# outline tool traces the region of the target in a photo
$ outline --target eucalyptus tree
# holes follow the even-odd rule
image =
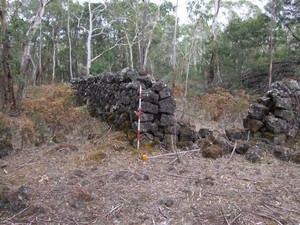
[[[180,27],[180,39],[178,42],[178,70],[185,84],[184,96],[187,96],[188,92],[189,85],[191,84],[190,80],[194,81],[193,82],[193,86],[197,85],[198,87],[205,84],[205,76],[206,72],[209,67],[209,61],[208,59],[211,52],[209,48],[209,44],[211,39],[210,32],[210,27],[206,20],[202,16],[194,17],[191,24],[185,24]],[[196,83],[196,80],[201,82]]]
[[[261,9],[250,1],[242,1],[234,2],[211,0],[213,1],[199,0],[190,1],[189,8],[189,16],[191,23],[195,25],[201,18],[201,24],[197,27],[194,50],[190,51],[186,51],[185,58],[189,59],[188,55],[191,55],[191,60],[185,60],[185,64],[190,64],[195,66],[184,67],[190,71],[191,78],[193,78],[193,74],[197,74],[197,76],[207,84],[213,81],[217,82],[215,75],[218,74],[219,85],[228,84],[229,80],[238,81],[241,76],[245,70],[255,64],[262,62],[267,62],[268,57],[269,35],[269,17],[262,14]],[[185,38],[188,43],[193,43],[191,37],[193,37],[193,26],[186,31],[190,30]],[[221,17],[217,20],[218,15]]]
[[[2,58],[0,66],[0,77],[2,82],[0,84],[0,109],[14,109],[16,105],[13,86],[13,81],[11,72],[11,68],[10,63],[11,65],[10,56],[10,45],[11,45],[9,36],[10,30],[7,17],[7,11],[8,5],[6,0],[2,0],[1,3],[0,13],[1,25],[1,32],[0,36],[1,42],[1,46],[0,48],[2,53],[1,56]]]
[[[299,49],[300,45],[300,1],[296,0],[285,0],[281,1],[277,0],[269,0],[266,6],[265,5],[265,9],[270,18],[274,18],[273,19],[277,28],[282,28],[285,32],[286,30],[287,36],[288,36],[286,41],[291,47]],[[293,56],[299,57],[299,55],[292,54],[295,55]]]
[[[67,33],[66,40],[63,42],[65,43],[64,48],[61,47],[57,55],[57,59],[60,63],[58,70],[61,74],[63,72],[69,74],[71,79],[74,77],[79,76],[79,74],[85,74],[86,70],[83,65],[86,64],[86,47],[85,49],[86,43],[86,35],[78,25],[78,15],[85,14],[81,21],[83,26],[86,22],[87,16],[85,12],[87,11],[86,5],[84,6],[75,1],[71,0],[67,0],[64,5],[67,10],[67,24],[62,27],[65,33]],[[67,70],[65,65],[69,65]]]
[[[126,1],[118,0],[114,0],[109,2],[106,2],[110,19],[113,23],[114,29],[118,32],[118,36],[122,37],[122,44],[126,46],[127,63],[130,68],[140,67],[141,70],[145,70],[148,62],[150,53],[150,49],[153,43],[153,39],[155,38],[155,32],[161,18],[161,9],[160,5],[146,1],[132,0]]]
[[[287,28],[289,32],[297,42],[300,42],[300,4],[299,0],[285,0],[281,1],[275,0],[269,0],[268,3],[265,8],[269,14],[273,14],[276,20],[281,24]],[[275,8],[275,12],[272,12],[272,6],[273,4]]]
[[[66,10],[63,6],[63,1],[53,1],[51,5],[48,6],[39,27],[39,31],[35,36],[32,41],[34,50],[31,52],[35,53],[32,58],[37,64],[36,73],[33,74],[33,84],[39,84],[50,81],[54,82],[56,76],[57,58],[58,46],[64,46],[65,38],[64,40],[65,33],[62,28],[64,26],[66,14]]]
[[[96,48],[96,45],[106,45],[103,43],[99,43],[95,41],[100,37],[109,36],[109,33],[112,21],[108,21],[105,15],[106,13],[107,5],[103,3],[92,3],[90,0],[84,4],[84,8],[80,16],[77,16],[78,22],[78,26],[82,32],[86,34],[86,74],[90,74],[91,67],[93,61],[95,61],[105,54],[105,52],[109,51],[119,45],[119,40],[116,40],[114,44],[103,51],[99,51],[100,48]]]
[[[270,4],[270,14],[269,31],[269,53],[270,57],[269,62],[269,71],[268,88],[270,89],[272,83],[273,75],[273,58],[274,40],[274,26],[276,10],[276,6],[274,1],[273,0]]]
[[[207,73],[207,84],[209,84],[213,82],[215,78],[215,74],[216,66],[218,69],[217,60],[218,60],[217,58],[218,56],[216,48],[213,48],[211,52],[211,56],[209,66]],[[221,0],[215,0],[214,3],[214,14],[212,19],[211,30],[211,40],[214,46],[217,39],[217,20],[220,8],[220,4]]]
[[[245,20],[239,17],[232,18],[222,34],[220,40],[221,44],[219,46],[219,54],[222,61],[223,73],[227,74],[227,80],[233,80],[237,81],[241,78],[242,74],[251,68],[258,67],[259,65],[268,64],[269,31],[269,26],[270,18],[263,14],[257,14],[254,18],[250,18]]]
[[[215,44],[218,27],[217,24],[217,18],[220,5],[220,2],[216,1],[216,10],[213,15],[214,1],[196,0],[190,2],[188,6],[189,18],[191,23],[185,27],[184,43],[183,47],[185,48],[181,50],[182,54],[185,58],[183,67],[185,72],[186,86],[188,83],[187,78],[191,75],[196,74],[205,76],[205,83],[211,83],[213,79],[214,75],[216,55],[216,49]],[[187,91],[187,85],[186,87],[186,93]],[[188,47],[184,47],[185,46],[190,46]]]
[[[31,40],[34,35],[36,31],[39,27],[41,23],[43,15],[44,15],[46,7],[52,0],[40,0],[38,9],[37,9],[35,17],[33,19],[32,24],[26,33],[25,38],[23,45],[22,55],[21,59],[20,72],[21,79],[19,83],[17,94],[17,100],[20,101],[24,96],[25,84],[25,80],[26,78],[29,74],[30,64],[32,60],[31,57]]]
[[[68,0],[67,3],[67,32],[68,38],[69,54],[69,66],[70,78],[73,79],[73,75],[72,58],[72,45],[71,36],[70,31],[71,33],[70,24],[71,17],[70,13],[71,9],[71,4],[70,0]]]
[[[172,62],[173,66],[173,70],[175,70],[176,66],[177,59],[176,55],[177,57],[177,45],[176,47],[177,43],[177,33],[178,17],[178,0],[176,0],[176,5],[175,22],[174,28],[173,43],[173,58]]]
[[[111,22],[117,22],[113,25],[117,30],[123,34],[123,38],[128,49],[127,54],[129,55],[128,64],[129,62],[129,67],[133,69],[135,67],[134,62],[134,52],[133,47],[139,43],[142,32],[141,25],[139,25],[143,23],[142,17],[143,19],[143,12],[140,7],[138,0],[122,1],[115,0],[110,2],[105,2],[108,7],[109,14],[111,18]]]

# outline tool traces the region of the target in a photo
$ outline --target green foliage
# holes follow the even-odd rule
[[[243,49],[245,49],[257,47],[262,46],[266,44],[268,44],[268,24],[270,21],[269,17],[263,14],[259,14],[256,18],[252,18],[244,21],[240,18],[236,18],[232,20],[231,20],[224,33],[225,36],[231,44],[236,45],[237,45]]]
[[[270,17],[275,15],[274,36],[274,61],[299,61],[300,53],[299,37],[300,33],[299,24],[299,4],[292,0],[274,0],[267,5],[265,14],[251,1],[221,2],[221,9],[226,11],[227,22],[220,22],[223,17],[220,13],[216,42],[212,42],[210,36],[211,32],[210,27],[214,9],[213,1],[193,0],[188,4],[190,24],[178,24],[177,41],[177,63],[175,72],[172,66],[173,38],[175,19],[174,13],[175,7],[170,1],[164,1],[160,5],[156,3],[137,0],[114,0],[107,3],[107,8],[100,13],[95,14],[94,28],[98,31],[103,31],[92,38],[92,56],[102,55],[92,62],[91,72],[93,75],[103,72],[120,70],[129,66],[129,48],[125,36],[125,30],[132,45],[134,66],[140,68],[140,55],[142,40],[142,31],[144,31],[144,42],[146,46],[151,38],[146,70],[160,78],[164,78],[171,82],[175,79],[179,82],[184,82],[188,67],[189,78],[201,86],[204,82],[211,55],[212,50],[216,50],[218,54],[218,61],[216,67],[224,85],[238,87],[241,75],[249,69],[268,64],[269,60],[269,39]],[[42,77],[42,82],[47,83],[52,82],[52,74],[56,75],[55,82],[69,81],[70,75],[68,33],[68,12],[70,16],[70,35],[72,47],[72,67],[75,77],[82,75],[85,70],[86,60],[86,34],[83,29],[88,23],[88,3],[81,4],[73,0],[52,1],[47,5],[40,33],[39,29],[31,40],[32,50],[31,77],[19,77],[22,45],[26,39],[26,33],[31,25],[39,4],[39,0],[9,1],[9,22],[11,47],[11,71],[15,81],[34,79],[39,61],[39,49],[41,45]],[[93,10],[104,5],[100,2],[91,4]],[[53,62],[54,47],[56,47],[55,67],[53,72]],[[152,34],[151,32],[155,21],[158,21]],[[276,11],[272,11],[272,4],[275,4]],[[241,11],[246,11],[242,15]],[[116,47],[111,47],[118,43]]]

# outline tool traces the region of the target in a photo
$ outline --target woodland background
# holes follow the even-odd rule
[[[102,72],[117,71],[127,67],[150,73],[171,83],[184,85],[184,95],[201,95],[212,86],[220,86],[231,89],[244,88],[254,91],[267,88],[273,80],[299,74],[300,38],[299,22],[300,18],[300,3],[296,0],[269,0],[263,9],[249,1],[191,0],[187,5],[189,21],[185,24],[180,23],[180,16],[176,11],[177,7],[170,2],[154,3],[149,1],[127,0],[102,1],[98,3],[85,2],[81,4],[72,0],[39,0],[11,1],[1,0],[0,14],[1,22],[1,62],[0,66],[1,86],[1,108],[15,108],[24,96],[26,86],[53,83],[68,82],[73,78],[88,74],[95,75]]]

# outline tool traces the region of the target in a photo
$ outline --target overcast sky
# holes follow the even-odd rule
[[[187,9],[186,11],[187,3],[192,0],[178,0],[178,14],[180,21],[180,23],[185,23],[188,21],[187,14]],[[268,0],[249,0],[253,3],[257,5],[258,5],[262,10],[265,5],[267,1]],[[149,1],[154,2],[158,4],[160,4],[165,1],[163,0],[151,0]],[[176,0],[167,0],[169,1],[176,5]],[[100,0],[91,0],[91,2],[103,2]],[[76,1],[83,2],[88,1],[86,0],[78,0]],[[228,1],[239,1],[237,0],[225,0]]]

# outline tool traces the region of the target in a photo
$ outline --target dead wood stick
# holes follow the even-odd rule
[[[112,126],[110,126],[106,133],[97,139],[93,141],[93,144],[99,144],[99,143],[101,140],[102,139],[107,136],[110,132],[112,128]]]
[[[242,216],[242,213],[238,214],[231,222],[231,224],[241,216]]]
[[[300,211],[298,211],[294,209],[287,208],[274,205],[270,203],[265,203],[265,205],[273,206],[274,207],[288,211],[293,212],[299,214],[300,214]]]
[[[226,214],[225,216],[225,212],[223,206],[223,204],[221,208],[222,214],[225,220],[227,225],[231,225],[231,224],[227,218]]]
[[[168,163],[167,165],[170,165],[177,161],[179,161],[179,158],[175,158],[175,159]]]
[[[270,219],[276,222],[280,225],[283,225],[280,221],[273,217],[263,214],[254,212],[255,215],[256,213],[256,215]]]
[[[0,222],[0,223],[4,223],[7,222],[20,215],[28,209],[30,208],[28,207],[26,207],[26,208],[22,210],[16,214],[11,217],[6,219],[6,220]]]
[[[237,142],[235,142],[234,147],[231,154],[229,159],[228,159],[227,163],[229,163],[229,162],[232,158],[235,152],[237,146]]]
[[[106,217],[111,214],[118,211],[122,208],[124,204],[120,204],[122,205],[119,205],[115,207],[114,207],[108,212],[103,216]]]
[[[68,219],[72,221],[77,225],[79,225],[79,223],[75,220],[77,219],[70,218]]]
[[[199,178],[195,177],[183,176],[180,175],[172,174],[166,174],[166,175],[180,178],[190,179],[194,179],[194,180]]]
[[[27,162],[24,164],[23,164],[16,168],[16,170],[20,170],[19,169],[24,167],[28,165],[35,164],[33,163],[29,163],[35,159],[33,158],[31,159]]]
[[[168,218],[163,212],[160,206],[159,208],[159,212],[165,219],[169,219]]]
[[[201,149],[195,149],[186,151],[175,152],[169,153],[153,156],[146,157],[149,159],[159,158],[167,156],[172,156],[180,154],[184,154],[188,153],[193,152],[201,151]]]

